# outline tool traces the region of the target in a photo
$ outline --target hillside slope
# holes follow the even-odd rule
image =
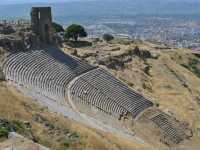
[[[124,139],[116,135],[113,135],[96,130],[63,117],[57,114],[49,112],[47,108],[41,107],[31,99],[22,95],[22,94],[13,87],[5,82],[0,82],[0,119],[7,120],[12,127],[13,125],[16,132],[36,142],[50,148],[54,150],[66,150],[64,149],[79,150],[85,149],[90,150],[126,150],[138,150],[151,149],[151,147],[144,145],[138,144],[134,141],[130,139]],[[6,144],[2,143],[1,142],[6,141],[6,136],[1,136],[2,130],[1,122],[0,124],[0,147]]]
[[[200,53],[198,52],[187,49],[183,49],[171,48],[161,44],[157,43],[124,40],[120,39],[116,39],[108,43],[100,41],[93,43],[92,47],[81,47],[75,49],[66,45],[64,49],[65,52],[74,54],[79,57],[89,62],[106,69],[119,79],[146,97],[152,100],[161,110],[183,122],[187,126],[192,129],[193,141],[199,142],[200,128],[200,116],[199,118],[200,110],[200,61]]]
[[[200,130],[200,120],[199,116],[200,100],[200,53],[185,49],[173,49],[160,44],[146,42],[117,39],[109,43],[98,41],[92,41],[92,46],[89,46],[74,48],[67,43],[63,49],[64,52],[72,54],[93,64],[101,67],[107,70],[130,87],[151,100],[163,111],[172,116],[185,123],[185,125],[192,129],[192,137],[189,143],[185,143],[178,148],[181,149],[198,149]],[[161,149],[156,144],[152,145],[140,144],[133,140],[120,137],[120,136],[107,133],[91,128],[54,113],[50,112],[47,108],[40,106],[31,99],[24,96],[11,85],[5,82],[0,82],[0,135],[3,133],[0,139],[0,143],[6,140],[6,133],[12,129],[35,142],[55,150],[69,149],[78,150],[84,149],[91,150],[142,150]],[[2,119],[10,127],[5,130],[1,125]],[[162,149],[168,149],[164,145]]]

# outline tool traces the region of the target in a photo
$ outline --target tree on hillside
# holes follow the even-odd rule
[[[52,25],[54,32],[58,33],[59,32],[64,32],[64,30],[63,26],[57,23],[53,22]]]
[[[104,34],[103,36],[103,40],[107,41],[106,42],[110,41],[114,39],[113,35],[109,34]]]
[[[82,25],[73,24],[71,25],[66,29],[65,34],[65,39],[70,39],[71,38],[76,41],[78,41],[78,38],[81,37],[87,37],[87,33],[84,28],[85,27],[80,26]]]

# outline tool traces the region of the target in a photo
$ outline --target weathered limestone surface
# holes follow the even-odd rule
[[[35,34],[31,32],[21,32],[17,33],[8,35],[1,35],[0,33],[0,47],[1,47],[7,51],[8,52],[12,52],[12,53],[21,51],[25,51],[37,48],[39,45],[40,47],[40,43]]]
[[[10,132],[12,133],[9,133],[8,140],[7,140],[0,144],[0,149],[3,150],[28,150],[26,149],[31,150],[50,150],[50,149],[39,144],[32,142],[34,141],[29,140],[22,136],[14,132]]]
[[[40,40],[43,42],[47,43],[51,43],[53,41],[52,36],[53,38],[52,34],[53,36],[52,27],[52,20],[51,7],[33,7],[31,13],[31,27],[33,32],[38,36],[39,36]]]

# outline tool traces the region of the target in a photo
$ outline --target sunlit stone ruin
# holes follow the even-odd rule
[[[34,33],[39,37],[42,42],[48,43],[52,42],[52,21],[51,8],[49,7],[33,7],[31,13],[31,27]]]
[[[143,127],[150,130],[155,131],[164,142],[171,145],[178,144],[188,137],[186,133],[186,129],[179,121],[158,109],[151,100],[147,99],[117,79],[107,71],[101,68],[93,66],[79,59],[63,53],[61,50],[44,48],[44,50],[34,50],[11,52],[2,60],[2,69],[6,79],[18,85],[47,97],[55,101],[61,105],[67,105],[76,111],[98,119],[102,119],[113,121],[125,126],[130,129],[133,129],[137,134],[137,127]],[[51,8],[33,7],[31,14],[31,29],[42,42],[47,43],[51,43],[52,39],[52,35],[51,22],[52,24]]]

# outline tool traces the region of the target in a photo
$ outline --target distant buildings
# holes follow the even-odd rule
[[[120,22],[111,22],[107,23],[103,22],[96,25],[89,25],[88,28],[89,35],[91,35],[95,37],[100,36],[105,33],[110,33],[117,36],[120,35],[124,35],[127,37],[135,39],[148,40],[164,43],[168,45],[169,45],[182,48],[183,47],[187,48],[200,49],[200,23],[196,22],[197,21],[180,20],[173,18],[165,19],[167,18],[157,18],[155,17],[151,19],[150,18],[142,19],[139,21],[135,21],[133,18],[132,22],[124,22],[126,23]]]

